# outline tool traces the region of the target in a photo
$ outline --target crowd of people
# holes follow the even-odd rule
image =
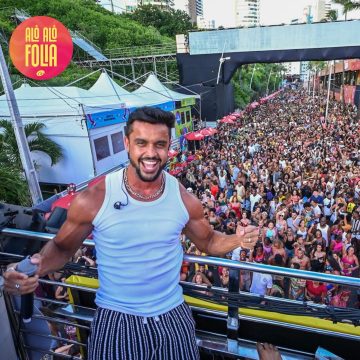
[[[196,152],[179,154],[177,161],[189,161],[183,171],[177,175],[186,188],[201,200],[205,217],[214,229],[231,234],[235,232],[238,225],[244,226],[251,224],[259,227],[259,240],[252,251],[239,248],[227,255],[234,260],[246,261],[354,277],[359,276],[360,234],[360,156],[359,123],[353,106],[330,100],[328,115],[325,121],[326,98],[320,95],[312,97],[303,90],[285,90],[275,98],[246,113],[233,124],[219,124],[217,134],[204,140]],[[299,300],[313,301],[343,307],[349,306],[350,289],[329,284],[257,273],[252,274],[242,271],[240,289],[261,295],[265,294]],[[202,266],[183,263],[181,279],[207,285],[228,286],[229,272],[227,268],[212,269]],[[202,254],[183,236],[184,251],[191,254]]]

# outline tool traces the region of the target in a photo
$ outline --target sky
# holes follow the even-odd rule
[[[287,24],[293,19],[302,17],[303,9],[313,1],[311,0],[260,0],[260,25],[274,25],[283,23]],[[234,0],[203,0],[204,12],[204,17],[208,20],[214,19],[217,27],[221,25],[225,27],[230,27],[234,26]],[[349,15],[348,18],[359,18],[359,11],[352,15],[354,16]],[[339,9],[339,20],[342,19],[342,15],[341,6],[334,7]],[[178,1],[185,1],[183,0],[175,0]]]

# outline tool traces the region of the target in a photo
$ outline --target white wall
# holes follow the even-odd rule
[[[94,177],[93,165],[90,146],[88,137],[72,136],[49,136],[49,138],[59,144],[63,150],[63,157],[60,162],[52,166],[50,159],[47,155],[37,152],[32,152],[32,157],[38,166],[38,174],[40,182],[61,184],[67,184],[72,182],[77,184],[90,179]]]
[[[96,170],[98,175],[114,167],[126,162],[128,159],[127,153],[125,149],[121,151],[116,153],[113,144],[111,135],[121,133],[122,140],[125,135],[124,131],[125,123],[122,123],[90,130],[91,143]],[[97,153],[95,144],[96,140],[101,141],[98,139],[106,140],[103,138],[106,138],[108,146],[109,155],[101,159],[97,159]]]

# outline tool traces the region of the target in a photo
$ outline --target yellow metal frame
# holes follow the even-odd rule
[[[331,320],[321,319],[308,316],[302,316],[288,315],[280,313],[268,311],[242,308],[238,311],[240,315],[255,317],[255,318],[271,320],[286,323],[318,329],[358,336],[360,336],[360,327],[356,327],[352,324],[338,323],[334,324]],[[188,305],[211,310],[220,311],[227,313],[228,309],[227,306],[214,303],[184,295],[184,298]],[[92,288],[98,288],[98,280],[96,279],[73,275],[65,281],[70,284]],[[73,300],[70,293],[70,301],[74,301]]]

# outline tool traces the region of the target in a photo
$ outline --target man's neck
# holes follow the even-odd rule
[[[128,184],[130,185],[133,190],[146,193],[150,193],[157,190],[161,185],[162,177],[162,171],[160,174],[157,178],[152,181],[143,181],[139,176],[137,173],[135,168],[130,165],[129,166],[125,171],[127,171]]]

